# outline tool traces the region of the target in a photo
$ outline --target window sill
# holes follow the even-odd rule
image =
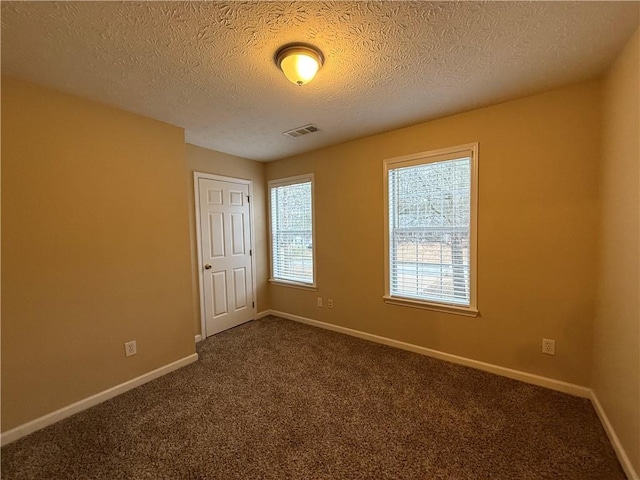
[[[387,295],[383,297],[384,302],[389,304],[429,310],[435,311],[443,313],[453,314],[471,317],[476,317],[479,315],[479,311],[475,308],[463,307],[452,305],[430,303],[418,300],[409,299],[405,298],[393,297]]]
[[[281,286],[311,291],[316,291],[317,289],[315,284],[311,285],[307,284],[292,282],[276,279],[269,279],[269,283],[277,286]]]

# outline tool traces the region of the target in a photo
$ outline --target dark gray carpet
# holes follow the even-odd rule
[[[229,330],[198,344],[200,361],[24,438],[2,449],[2,479],[468,479],[540,479],[613,480],[626,478],[589,401],[449,363],[281,319],[271,317]]]

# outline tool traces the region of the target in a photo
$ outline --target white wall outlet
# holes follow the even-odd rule
[[[542,353],[545,354],[551,355],[555,355],[555,340],[542,338]]]
[[[322,308],[323,306],[323,301],[322,297],[317,297],[317,307]]]
[[[131,341],[124,344],[125,348],[125,356],[128,357],[137,354],[137,345],[135,340]]]
[[[327,299],[327,304],[329,309],[333,309],[334,305],[333,303],[333,299],[329,299],[331,298]]]

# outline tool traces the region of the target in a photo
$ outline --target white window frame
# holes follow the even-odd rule
[[[270,275],[269,282],[273,284],[308,290],[317,290],[316,281],[317,276],[316,259],[316,243],[315,198],[315,192],[314,175],[311,173],[295,176],[275,179],[268,181],[267,195],[269,204],[268,213],[269,236],[268,241],[269,246],[270,268]],[[271,188],[310,182],[311,184],[311,205],[312,227],[312,250],[313,272],[313,281],[311,284],[302,282],[291,281],[274,277],[274,272],[273,239],[272,216],[271,193]]]
[[[434,150],[384,160],[383,188],[384,196],[384,260],[385,292],[383,299],[385,303],[425,309],[474,317],[478,316],[477,301],[477,230],[478,180],[478,142]],[[389,218],[389,170],[456,159],[470,156],[471,189],[470,194],[470,234],[469,285],[470,301],[468,306],[464,306],[429,300],[392,296],[390,292],[390,252],[389,235],[390,231]]]

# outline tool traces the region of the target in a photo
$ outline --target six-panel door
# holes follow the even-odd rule
[[[201,246],[206,333],[209,336],[253,319],[253,287],[250,248],[249,186],[245,184],[199,178],[200,206]]]

